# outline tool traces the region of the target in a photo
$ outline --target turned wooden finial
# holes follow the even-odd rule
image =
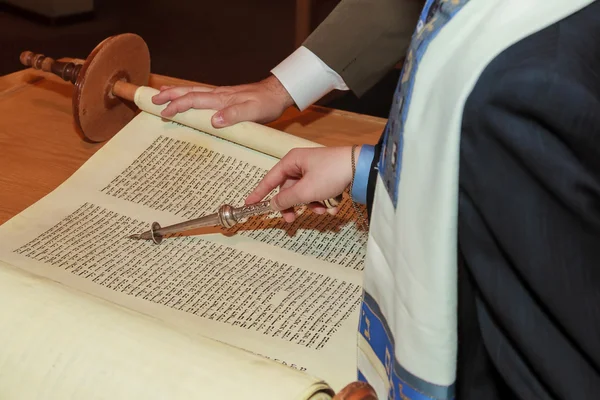
[[[360,381],[356,381],[351,383],[346,386],[338,393],[336,395],[332,400],[377,400],[377,396],[375,391],[371,385],[365,382]]]
[[[76,64],[72,62],[61,62],[45,56],[42,54],[37,54],[30,51],[24,51],[20,56],[20,62],[25,66],[55,74],[64,80],[75,84],[83,64]]]
[[[133,101],[138,87],[149,83],[150,71],[150,55],[146,42],[136,34],[126,33],[109,37],[97,45],[82,64],[57,61],[49,57],[29,51],[21,53],[19,59],[24,66],[55,75],[74,85],[72,98],[74,119],[77,126],[86,139],[95,142],[101,142],[110,138],[132,120],[138,111]]]

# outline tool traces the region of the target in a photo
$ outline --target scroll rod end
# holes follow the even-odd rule
[[[33,65],[33,59],[35,54],[33,52],[29,51],[25,51],[21,53],[19,58],[21,63],[25,66],[30,67]]]
[[[58,76],[64,80],[73,83],[75,83],[82,67],[82,65],[71,62],[59,62],[50,57],[29,51],[25,51],[21,53],[19,58],[21,63],[25,66],[38,70],[51,73]]]

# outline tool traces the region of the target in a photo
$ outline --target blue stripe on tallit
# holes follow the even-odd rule
[[[366,378],[365,377],[359,369],[358,372],[358,380],[363,382],[367,382]]]
[[[378,170],[395,209],[397,205],[398,191],[402,161],[404,128],[409,110],[416,74],[419,64],[429,45],[441,30],[469,0],[428,0],[423,9],[417,27],[413,36],[395,93],[387,125],[384,131],[383,144],[378,165]]]
[[[359,328],[361,336],[367,341],[379,360],[384,366],[388,375],[388,382],[391,382],[388,399],[417,400],[448,399],[454,399],[455,385],[446,386],[438,385],[427,382],[412,374],[401,366],[395,358],[394,345],[394,338],[388,325],[378,305],[370,295],[365,292],[362,305]],[[363,374],[359,370],[358,379],[367,382]]]
[[[395,208],[397,207],[398,191],[402,162],[404,129],[408,114],[418,66],[426,51],[428,46],[441,30],[462,8],[470,0],[428,0],[423,9],[409,49],[395,93],[387,125],[384,131],[383,143],[378,166],[379,174]],[[401,366],[395,355],[394,339],[402,340],[402,332],[394,332],[398,337],[394,337],[379,306],[369,294],[365,291],[362,305],[360,321],[360,333],[365,339],[387,372],[387,378],[390,388],[387,398],[391,400],[399,399],[410,400],[454,399],[455,385],[446,386],[436,385],[414,375]],[[358,379],[366,381],[364,375],[359,371]]]

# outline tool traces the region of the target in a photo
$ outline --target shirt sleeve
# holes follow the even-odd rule
[[[374,146],[366,145],[362,145],[357,161],[351,195],[352,199],[358,203],[363,204],[367,204],[367,190],[372,161],[374,156]]]
[[[301,46],[272,70],[271,73],[281,82],[292,98],[299,109],[303,110],[333,90],[349,90],[347,85],[341,77],[310,50],[303,46]]]

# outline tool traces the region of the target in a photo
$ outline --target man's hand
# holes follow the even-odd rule
[[[256,83],[227,87],[220,87],[212,89],[198,86],[180,87],[161,87],[161,92],[152,98],[153,103],[160,105],[170,102],[161,114],[165,117],[169,117],[192,108],[217,110],[211,121],[214,128],[220,128],[232,125],[242,121],[252,121],[260,123],[267,123],[275,120],[280,117],[287,108],[293,105],[294,101],[278,79],[274,75]]]
[[[271,199],[271,205],[275,210],[280,211],[287,222],[293,222],[295,218],[293,206],[301,203],[308,204],[313,211],[321,215],[328,210],[322,205],[316,202],[325,200],[336,196],[343,192],[352,180],[351,155],[352,147],[346,147],[298,148],[292,150],[277,163],[265,176],[246,200],[246,204],[252,204],[260,201],[276,187],[280,187],[280,191]],[[338,212],[335,208],[332,213]]]

